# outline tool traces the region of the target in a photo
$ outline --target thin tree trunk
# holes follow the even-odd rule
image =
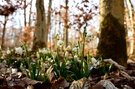
[[[31,0],[30,4],[30,8],[29,19],[29,26],[31,26],[31,16],[32,12],[31,14],[32,10],[32,1],[34,0]]]
[[[65,26],[64,33],[65,37],[64,35],[65,40],[64,38],[65,42],[65,47],[69,46],[68,45],[68,0],[65,0],[66,6],[65,11],[66,9],[65,16]]]
[[[105,58],[111,58],[115,61],[124,66],[128,65],[127,64],[127,57],[126,40],[126,32],[124,26],[124,0],[100,0],[100,15],[101,13],[100,22],[100,32],[101,30],[100,34],[98,47],[98,51],[97,55],[100,56],[102,56],[103,60]]]
[[[26,0],[24,0],[24,26],[26,27],[27,22],[26,21]]]
[[[33,43],[33,51],[35,51],[39,49],[37,48],[42,48],[46,47],[46,35],[47,37],[46,30],[46,26],[45,28],[46,24],[45,26],[46,22],[45,15],[44,0],[36,0],[36,12],[37,10],[36,24],[35,31]]]
[[[5,18],[3,26],[4,26],[3,29],[2,42],[1,46],[3,50],[4,47],[5,39],[6,28],[7,20],[7,16],[4,16]]]
[[[46,41],[48,41],[48,35],[51,24],[51,12],[52,0],[49,0],[48,13],[48,17],[47,15],[48,19],[47,17],[47,24],[46,22],[47,26],[46,24],[47,28],[47,32]]]

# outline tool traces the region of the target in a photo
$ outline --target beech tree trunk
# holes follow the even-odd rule
[[[103,59],[110,58],[111,58],[118,63],[124,66],[127,66],[127,57],[126,40],[126,32],[124,26],[124,0],[100,0],[100,15],[101,13],[100,22],[100,34],[98,48],[97,56],[102,56]]]
[[[46,38],[47,34],[46,25],[45,10],[44,5],[44,0],[36,0],[36,13],[37,13],[36,17],[37,15],[36,20],[36,26],[34,35],[33,46],[33,51],[35,51],[39,48],[43,48],[46,47]]]

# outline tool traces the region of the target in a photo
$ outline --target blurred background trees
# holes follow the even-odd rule
[[[45,31],[45,37],[41,38],[39,39],[43,41],[43,38],[44,38],[45,45],[43,46],[38,46],[41,47],[45,47],[45,46],[51,49],[55,49],[56,43],[56,35],[58,34],[59,39],[63,40],[66,46],[65,47],[71,43],[75,45],[78,44],[78,41],[82,42],[82,34],[85,26],[87,32],[91,32],[94,36],[93,40],[90,41],[86,40],[85,52],[97,53],[96,52],[96,51],[99,39],[99,21],[100,17],[99,8],[100,3],[98,2],[101,0],[46,0],[42,3],[39,3],[40,7],[42,4],[42,10],[44,7],[44,11],[40,14],[39,10],[35,10],[39,8],[36,5],[36,0],[0,0],[0,35],[1,33],[0,41],[1,45],[6,48],[8,47],[12,48],[21,45],[21,41],[25,42],[28,45],[32,48],[37,48],[33,45],[35,44],[34,35],[39,34],[43,33],[38,33],[37,29],[38,20],[40,20],[39,22],[43,24],[42,27]],[[124,0],[125,4],[124,5],[125,10],[124,15],[125,13],[124,23],[125,29],[126,27],[127,35],[126,39],[127,41],[127,47],[128,55],[134,53],[135,49],[134,45],[135,43],[134,38],[135,20],[135,8],[133,0]],[[42,15],[44,19],[44,22],[38,18],[42,17],[38,15]]]

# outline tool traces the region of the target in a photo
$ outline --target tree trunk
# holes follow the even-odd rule
[[[39,48],[43,48],[46,47],[46,35],[47,37],[46,31],[46,27],[44,26],[46,26],[45,11],[44,4],[44,0],[36,0],[36,12],[37,10],[36,24],[35,31],[33,43],[33,51],[35,51]]]
[[[100,35],[99,39],[98,50],[97,54],[98,56],[102,56],[102,58],[111,58],[118,63],[124,66],[127,66],[127,57],[126,40],[126,32],[124,26],[124,0],[100,0],[100,15],[101,13],[100,22]]]
[[[6,28],[7,20],[7,16],[4,16],[5,18],[3,26],[4,26],[3,29],[2,42],[1,46],[3,50],[4,46],[5,38]]]
[[[68,45],[68,0],[65,0],[66,6],[65,11],[66,9],[65,16],[65,24],[64,35],[65,47],[65,49]]]
[[[27,23],[26,20],[26,0],[24,0],[24,26],[25,28]]]
[[[51,24],[51,12],[52,0],[49,0],[48,11],[47,22],[46,25],[47,27],[46,31],[47,29],[47,34],[46,39],[48,42],[48,35]]]
[[[32,1],[34,0],[31,0],[30,3],[30,8],[29,19],[29,24],[27,25],[31,26],[31,20],[32,8]]]

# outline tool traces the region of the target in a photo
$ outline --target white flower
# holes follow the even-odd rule
[[[98,63],[97,62],[97,60],[95,58],[91,58],[91,60],[92,64]]]
[[[88,31],[86,36],[89,37],[90,37],[94,34],[90,31]]]
[[[70,60],[66,61],[66,65],[70,65],[70,61],[68,61]]]
[[[75,47],[71,50],[76,53],[78,49],[79,48]]]
[[[97,61],[95,58],[91,58],[91,62],[95,68],[96,67],[99,65],[100,65],[100,61]]]
[[[64,43],[62,40],[58,40],[57,44],[60,48]]]
[[[51,61],[53,59],[49,58],[48,57],[48,61]]]
[[[88,39],[92,40],[94,37],[93,33],[89,31],[88,31],[86,36],[87,36]]]
[[[66,50],[70,51],[71,50],[71,46],[69,46],[71,45],[67,46]]]
[[[44,54],[47,54],[49,52],[44,48],[40,51]]]
[[[11,52],[8,48],[7,53],[8,54],[12,53]]]
[[[81,61],[77,55],[74,55],[74,60],[79,63],[81,63]]]
[[[76,55],[74,55],[74,59],[77,59],[79,57]]]
[[[65,55],[66,58],[67,56],[68,58],[69,54],[66,50]]]
[[[23,51],[24,50],[20,47],[16,48],[15,49],[15,53],[22,55]]]

